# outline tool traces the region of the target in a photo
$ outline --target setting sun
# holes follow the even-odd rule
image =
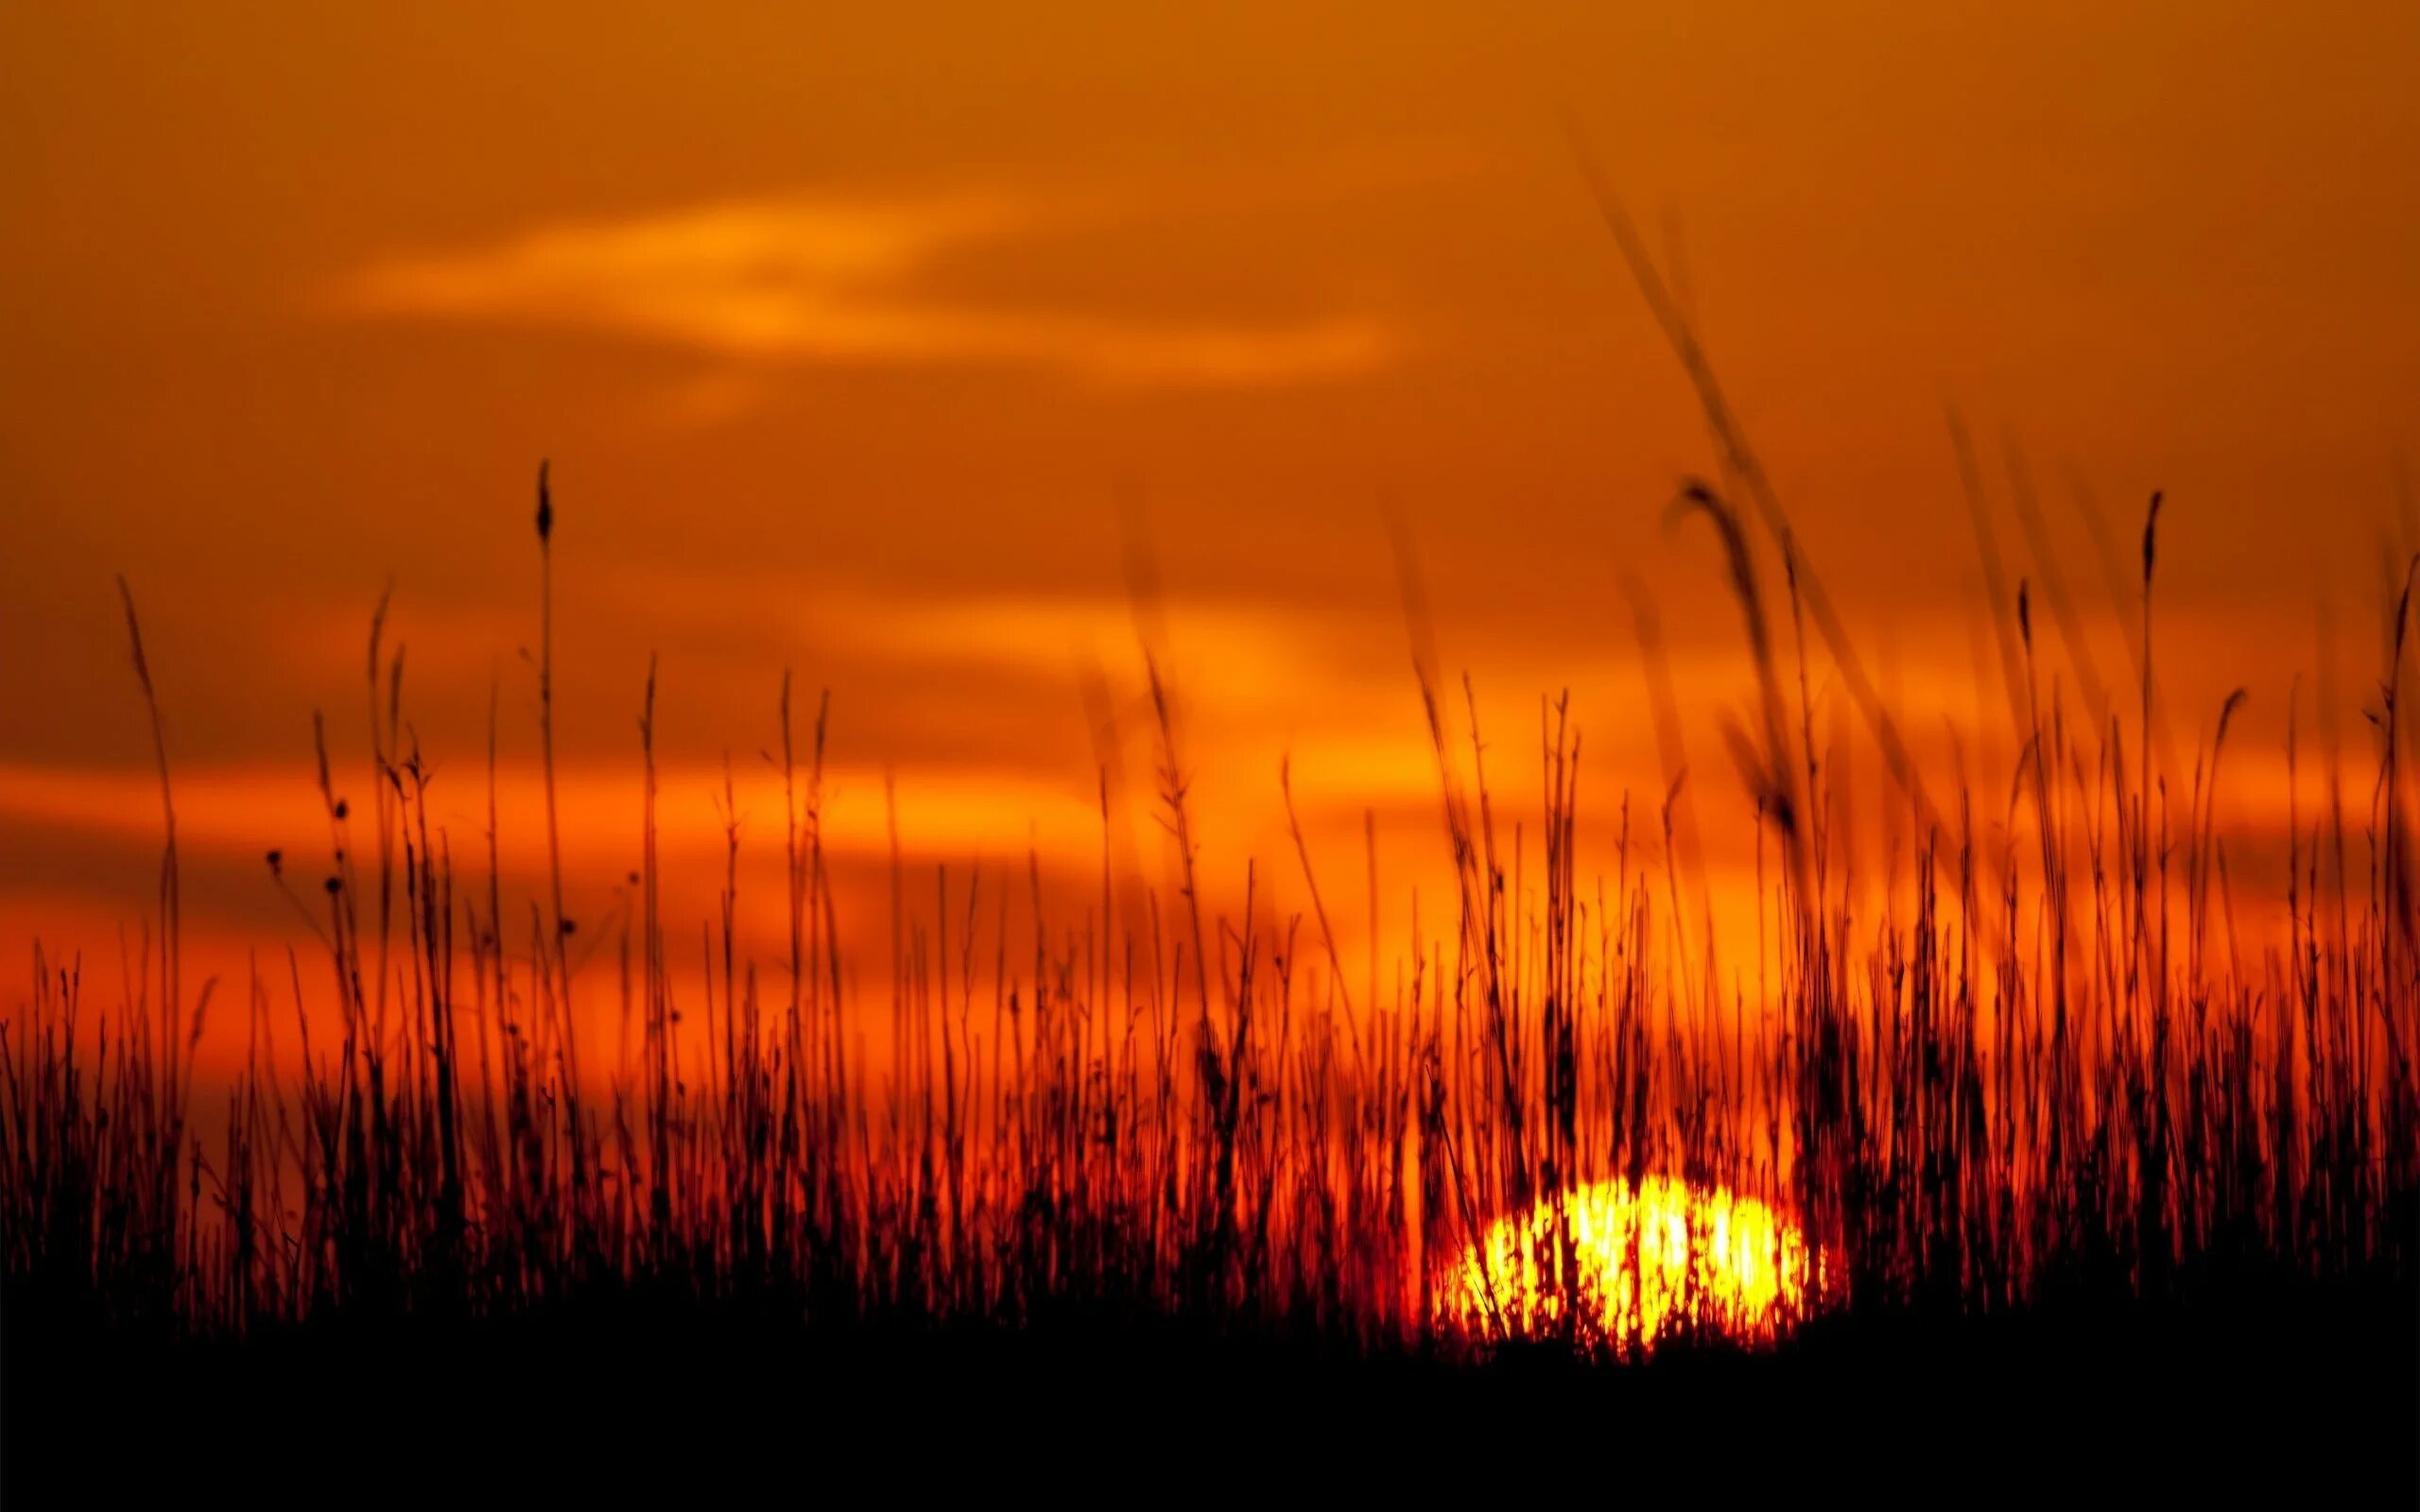
[[[1805,1236],[1764,1202],[1656,1175],[1634,1190],[1625,1179],[1600,1181],[1492,1224],[1450,1268],[1437,1301],[1441,1320],[1478,1334],[1530,1338],[1562,1334],[1567,1309],[1577,1306],[1576,1335],[1623,1350],[1651,1345],[1670,1329],[1685,1326],[1741,1340],[1770,1340],[1804,1308],[1811,1278]]]

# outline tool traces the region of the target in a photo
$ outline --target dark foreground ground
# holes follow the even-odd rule
[[[938,1492],[1026,1502],[1192,1499],[1199,1493],[1434,1500],[1452,1492],[1600,1503],[1640,1491],[1683,1493],[1706,1505],[1964,1504],[2049,1496],[2063,1504],[2232,1504],[2276,1495],[2294,1504],[2420,1505],[2420,1302],[2400,1287],[2163,1309],[2068,1307],[1979,1323],[1830,1319],[1772,1352],[1677,1348],[1640,1366],[1589,1366],[1540,1349],[1459,1366],[1429,1360],[1349,1358],[1321,1346],[1211,1339],[1166,1323],[1073,1325],[1014,1335],[883,1328],[812,1331],[718,1311],[622,1304],[514,1325],[318,1327],[227,1347],[64,1330],[19,1294],[0,1316],[0,1459],[9,1506],[108,1505],[154,1490],[253,1505],[332,1504],[412,1495],[478,1505],[690,1504],[743,1493],[751,1503],[916,1501]]]

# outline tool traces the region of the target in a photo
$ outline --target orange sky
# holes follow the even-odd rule
[[[669,859],[711,890],[720,761],[760,784],[781,669],[833,692],[841,844],[871,866],[882,848],[881,773],[895,767],[911,854],[1016,867],[1030,837],[1072,868],[1098,842],[1079,669],[1097,660],[1132,709],[1139,685],[1122,565],[1121,508],[1142,519],[1159,562],[1212,868],[1231,882],[1249,854],[1293,881],[1273,779],[1288,749],[1316,843],[1352,878],[1365,806],[1407,866],[1442,848],[1380,503],[1398,511],[1426,559],[1446,662],[1476,676],[1509,784],[1534,773],[1535,698],[1570,686],[1600,819],[1621,788],[1661,789],[1620,577],[1648,582],[1665,613],[1703,800],[1738,806],[1710,721],[1741,694],[1737,628],[1708,538],[1658,524],[1679,478],[1713,465],[1690,396],[1596,219],[1556,123],[1573,114],[1685,284],[1726,383],[1853,629],[1926,744],[1979,709],[1979,572],[1943,418],[1954,404],[1980,439],[2010,575],[2037,572],[2006,499],[2010,443],[2030,468],[2069,582],[2096,618],[2107,596],[2072,500],[2082,480],[2127,563],[2149,490],[2169,490],[2160,589],[2180,741],[2248,684],[2237,802],[2273,807],[2290,678],[2316,668],[2316,604],[2329,599],[2350,667],[2374,663],[2381,545],[2412,533],[2395,481],[2420,388],[2420,9],[2403,4],[2201,5],[1065,6],[967,9],[423,5],[395,19],[302,5],[9,7],[0,23],[0,947],[142,907],[153,857],[147,749],[110,575],[125,571],[142,602],[186,798],[195,928],[238,941],[280,927],[258,852],[313,844],[308,721],[328,709],[343,761],[359,762],[361,631],[391,576],[412,716],[475,833],[488,687],[500,678],[508,763],[532,759],[533,466],[551,455],[559,488],[564,765],[592,876],[635,864],[635,714],[648,653],[661,652]]]

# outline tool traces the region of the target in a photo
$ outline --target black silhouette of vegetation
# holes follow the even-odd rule
[[[2411,586],[2394,601],[2368,782],[2290,819],[2284,942],[2245,948],[2215,793],[2237,696],[2217,710],[2188,775],[2154,758],[2158,497],[2141,530],[2135,708],[2074,708],[2038,663],[2030,583],[1996,609],[2019,772],[2007,794],[1926,791],[1681,320],[1609,199],[1608,213],[1707,403],[1729,483],[1689,483],[1673,509],[1713,524],[1757,676],[1754,713],[1726,733],[1773,866],[1755,951],[1726,955],[1679,860],[1679,783],[1634,824],[1627,798],[1612,875],[1584,878],[1576,852],[1581,743],[1559,703],[1541,708],[1544,810],[1514,825],[1492,798],[1469,688],[1456,715],[1406,554],[1407,604],[1458,895],[1404,960],[1352,990],[1300,824],[1291,832],[1312,919],[1216,918],[1203,897],[1179,722],[1156,663],[1157,801],[1177,855],[1178,895],[1101,907],[1082,921],[1049,918],[1039,881],[938,874],[929,917],[898,902],[890,1001],[849,992],[821,822],[827,700],[804,723],[786,680],[778,698],[786,958],[742,958],[735,827],[703,997],[676,993],[655,841],[653,669],[641,705],[648,813],[617,993],[576,972],[553,794],[552,496],[539,478],[547,888],[532,901],[504,891],[492,749],[483,859],[438,824],[378,610],[367,645],[372,801],[354,811],[318,757],[329,833],[321,864],[268,855],[320,949],[233,988],[184,980],[173,769],[131,593],[127,627],[157,747],[164,833],[156,910],[125,996],[99,1007],[78,964],[43,957],[0,1027],[0,1234],[15,1444],[48,1371],[130,1361],[190,1383],[233,1359],[304,1381],[344,1348],[473,1394],[493,1389],[430,1338],[560,1364],[629,1336],[844,1383],[1076,1358],[1103,1338],[1175,1370],[1264,1357],[1319,1364],[1240,1373],[1283,1395],[1357,1362],[1404,1398],[1483,1411],[1474,1379],[1554,1383],[1551,1398],[1665,1426],[1735,1400],[1832,1423],[1821,1363],[1862,1340],[1893,1340],[1890,1367],[1984,1389],[1928,1350],[1985,1339],[2002,1395],[2047,1390],[2116,1413],[2093,1349],[2170,1362],[2165,1409],[2212,1409],[2181,1386],[2219,1355],[2283,1396],[2370,1404],[2331,1453],[2408,1471],[2414,1281],[2420,1275],[2420,962],[2401,703]],[[1821,1256],[1772,1362],[1739,1355],[1711,1290],[1657,1325],[1581,1303],[1595,1283],[1566,1229],[1542,1284],[1573,1306],[1506,1295],[1456,1313],[1439,1277],[1489,1220],[1658,1174],[1759,1197],[1793,1217]],[[1851,876],[1809,687],[1815,657],[1843,673],[1910,821],[1888,886]],[[209,1033],[251,1047],[231,1085],[198,1084],[193,1054]],[[1733,494],[1748,498],[1786,569],[1776,599]],[[619,1045],[582,1041],[596,997],[618,1004]],[[2325,1433],[2280,1404],[2254,1421]],[[2050,586],[2071,660],[2073,608]]]

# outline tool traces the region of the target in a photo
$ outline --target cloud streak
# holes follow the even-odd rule
[[[1296,320],[1210,319],[952,302],[919,285],[942,255],[1067,228],[999,197],[957,197],[875,204],[791,198],[706,205],[618,221],[544,226],[467,252],[395,257],[357,271],[335,289],[335,307],[351,316],[588,331],[666,344],[738,363],[812,362],[894,366],[986,366],[1046,369],[1115,385],[1259,386],[1348,377],[1387,362],[1399,343],[1379,321],[1356,316]]]

